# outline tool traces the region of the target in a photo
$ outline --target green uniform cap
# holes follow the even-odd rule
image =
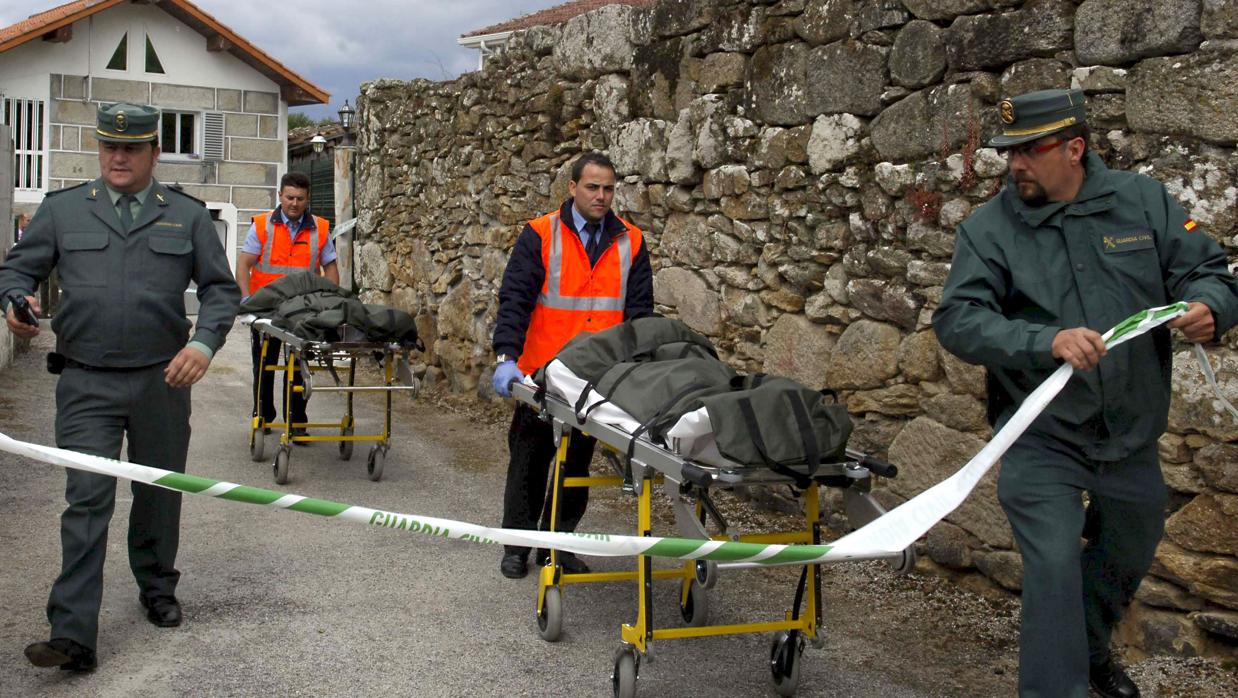
[[[1081,90],[1052,89],[1032,92],[1002,100],[998,105],[999,113],[1004,132],[988,142],[989,147],[1008,147],[1028,142],[1077,124],[1085,124],[1084,94]]]
[[[101,105],[97,114],[97,140],[110,143],[132,143],[151,142],[157,140],[160,111],[154,107],[124,103],[117,103],[109,105]]]

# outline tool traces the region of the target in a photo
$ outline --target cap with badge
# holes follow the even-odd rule
[[[999,115],[1003,129],[1002,133],[989,141],[989,147],[1004,148],[1026,143],[1077,124],[1085,124],[1084,92],[1078,89],[1053,89],[1031,92],[1003,100],[998,104]]]
[[[125,103],[117,103],[108,105],[102,105],[98,108],[96,137],[98,141],[110,143],[132,143],[151,142],[157,139],[160,116],[159,110],[150,106]]]

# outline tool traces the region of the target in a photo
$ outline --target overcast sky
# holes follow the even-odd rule
[[[462,48],[455,42],[460,35],[534,11],[561,4],[567,0],[294,0],[290,2],[243,0],[194,0],[196,5],[311,82],[331,93],[331,105],[295,109],[316,118],[335,114],[346,98],[354,104],[360,83],[379,78],[446,80],[477,68],[477,50]],[[0,27],[8,26],[26,17],[62,4],[64,0],[0,0]],[[277,37],[289,37],[289,41],[279,41]]]

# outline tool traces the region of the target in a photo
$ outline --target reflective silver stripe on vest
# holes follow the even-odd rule
[[[260,272],[268,274],[280,274],[285,275],[305,271],[303,267],[284,266],[272,265],[271,260],[275,228],[274,216],[267,215],[265,240],[261,254],[256,267]],[[311,263],[309,267],[310,271],[316,272],[319,265],[319,243],[320,239],[317,218],[311,217],[313,228],[311,235]]]
[[[551,217],[551,245],[548,274],[547,292],[539,294],[538,303],[544,307],[562,310],[598,311],[623,311],[629,273],[632,261],[631,236],[626,232],[614,241],[619,250],[621,279],[619,297],[582,297],[561,295],[561,286],[563,255],[563,232],[564,228],[558,214]]]

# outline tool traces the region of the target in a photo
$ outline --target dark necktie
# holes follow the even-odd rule
[[[125,231],[128,232],[133,228],[134,221],[132,215],[132,211],[131,204],[137,200],[135,196],[128,194],[123,194],[119,199],[117,203],[119,207],[119,215],[121,223]]]
[[[584,227],[585,232],[589,236],[586,249],[591,265],[595,264],[599,255],[601,248],[601,242],[600,225],[596,222],[587,222]]]

